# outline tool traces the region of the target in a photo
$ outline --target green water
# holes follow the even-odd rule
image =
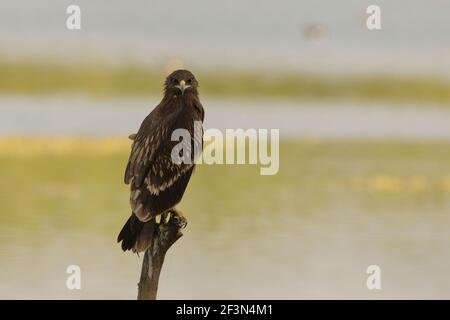
[[[323,141],[286,141],[281,145],[280,172],[274,176],[259,176],[259,167],[243,165],[199,166],[179,207],[189,220],[183,236],[168,252],[161,276],[159,298],[450,298],[450,278],[447,273],[450,262],[450,143],[427,143]],[[0,298],[45,298],[79,299],[84,298],[135,299],[142,259],[130,253],[123,253],[115,242],[117,233],[129,214],[127,187],[121,181],[127,153],[100,156],[80,155],[18,157],[13,155],[0,157]],[[366,287],[366,267],[373,264],[380,265],[382,272],[382,291],[369,291]],[[69,291],[66,287],[66,267],[72,264],[81,266],[82,290]]]

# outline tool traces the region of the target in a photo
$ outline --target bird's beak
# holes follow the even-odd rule
[[[190,85],[186,85],[185,81],[183,80],[181,80],[179,85],[176,86],[177,88],[181,90],[182,94],[184,94],[184,92],[188,87],[189,89]]]

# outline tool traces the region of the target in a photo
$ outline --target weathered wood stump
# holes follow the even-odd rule
[[[153,220],[153,225],[148,226],[153,229],[152,232],[153,236],[149,247],[145,252],[141,272],[140,281],[138,285],[138,300],[156,300],[157,293],[160,274],[167,250],[184,234],[180,231],[185,228],[187,224],[187,220],[175,210],[171,210],[168,214],[162,215],[161,219],[159,223]]]

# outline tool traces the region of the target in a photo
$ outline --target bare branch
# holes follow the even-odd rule
[[[169,248],[183,235],[181,230],[185,228],[187,224],[187,220],[175,210],[172,210],[168,221],[165,221],[165,217],[161,217],[161,221],[154,229],[153,237],[149,247],[145,253],[141,271],[140,281],[138,285],[138,300],[156,300],[159,278],[165,256]]]

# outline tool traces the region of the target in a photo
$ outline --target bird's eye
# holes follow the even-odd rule
[[[189,84],[189,85],[193,83],[193,79],[192,78],[187,80],[187,84]]]
[[[178,85],[178,80],[174,78],[173,79],[172,77],[171,82],[176,85],[177,83]]]

